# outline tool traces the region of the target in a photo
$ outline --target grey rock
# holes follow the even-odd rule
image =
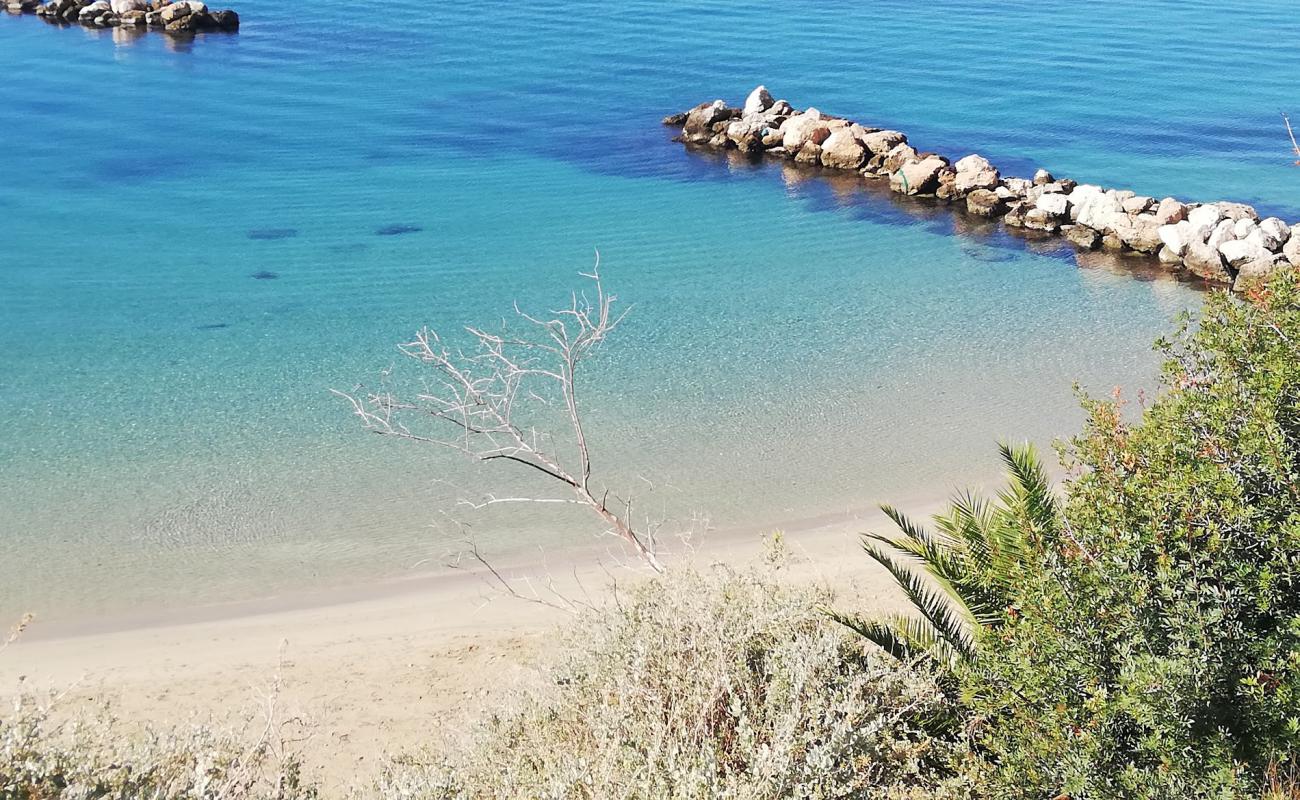
[[[907,137],[901,132],[889,130],[882,130],[869,133],[863,139],[863,143],[873,155],[886,155],[898,147],[907,143]]]
[[[922,159],[906,162],[891,177],[891,190],[908,195],[914,195],[932,193],[938,186],[940,173],[949,165],[940,157],[931,155]]]
[[[1074,224],[1064,228],[1064,234],[1067,239],[1080,248],[1086,250],[1095,250],[1101,245],[1102,235],[1095,230],[1085,225]]]
[[[1155,202],[1153,198],[1144,196],[1135,196],[1122,201],[1121,205],[1125,213],[1132,215],[1138,215],[1146,212],[1151,209]]]
[[[1190,272],[1206,280],[1227,283],[1232,282],[1233,276],[1229,271],[1218,249],[1206,243],[1192,243],[1184,257],[1184,264]]]
[[[1227,264],[1235,268],[1239,268],[1248,263],[1260,261],[1270,258],[1274,255],[1255,239],[1247,238],[1223,242],[1220,246],[1219,250]]]
[[[1237,292],[1244,292],[1253,289],[1271,277],[1273,273],[1289,264],[1285,256],[1271,253],[1268,257],[1245,263],[1239,269],[1233,284],[1233,290]]]
[[[709,141],[715,134],[714,125],[733,118],[734,114],[721,99],[708,103],[702,103],[689,111],[683,129],[683,135],[688,141],[699,142]],[[187,5],[185,11],[175,11],[169,17],[169,11],[176,8],[178,3],[163,8],[160,14],[160,21],[165,25],[189,13]]]
[[[1258,221],[1259,217],[1257,211],[1251,206],[1244,204],[1236,203],[1221,202],[1217,204],[1224,217],[1234,220],[1234,221],[1247,218]]]
[[[1300,225],[1292,226],[1289,238],[1283,246],[1282,251],[1284,255],[1293,266],[1300,266]]]
[[[1035,203],[1036,208],[1044,212],[1057,222],[1068,218],[1069,212],[1069,201],[1066,195],[1058,193],[1049,193],[1039,196]]]
[[[891,175],[899,170],[907,162],[920,159],[917,151],[906,143],[899,143],[885,155],[882,166],[885,172]]]
[[[995,191],[987,189],[974,189],[966,195],[966,206],[969,213],[984,217],[991,217],[998,216],[1006,210],[1006,200]]]
[[[1167,246],[1162,246],[1157,254],[1159,262],[1167,266],[1180,266],[1184,263],[1182,257]]]

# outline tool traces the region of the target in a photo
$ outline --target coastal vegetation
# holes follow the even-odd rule
[[[1069,478],[1054,489],[1032,449],[1004,446],[1009,486],[992,500],[962,494],[928,528],[889,508],[900,533],[868,535],[865,554],[887,567],[917,608],[911,616],[878,619],[824,588],[787,579],[779,538],[766,564],[748,568],[682,563],[615,593],[611,603],[588,610],[570,625],[560,657],[539,682],[488,713],[466,740],[439,742],[393,758],[378,784],[357,788],[356,796],[416,798],[835,798],[1291,798],[1300,796],[1296,759],[1300,736],[1300,275],[1285,267],[1243,295],[1211,294],[1198,320],[1159,345],[1166,355],[1161,392],[1151,401],[1083,398],[1088,421],[1079,435],[1059,448]],[[293,755],[264,733],[244,738],[209,732],[125,736],[115,721],[50,723],[50,714],[24,702],[0,720],[0,798],[97,797],[311,797]]]

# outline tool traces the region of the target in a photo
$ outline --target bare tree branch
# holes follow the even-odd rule
[[[630,546],[640,560],[656,571],[662,571],[653,532],[648,535],[633,527],[631,502],[611,498],[610,491],[593,483],[593,459],[579,401],[579,365],[622,323],[627,311],[615,314],[616,296],[606,292],[600,274],[599,252],[591,272],[579,274],[588,281],[591,293],[573,291],[568,305],[543,318],[514,307],[517,317],[533,329],[534,337],[516,335],[504,326],[500,334],[469,325],[465,329],[474,347],[468,352],[452,349],[436,331],[422,328],[412,341],[398,346],[404,355],[432,368],[433,379],[425,392],[405,401],[388,392],[333,391],[349,403],[368,431],[450,449],[479,462],[503,461],[523,465],[567,487],[574,497],[570,500],[542,497],[498,497],[489,494],[484,502],[467,504],[477,508],[506,503],[572,503],[586,506],[606,524],[607,531]],[[553,407],[563,409],[562,436],[526,424],[527,406]],[[424,423],[418,433],[406,424],[407,419]]]

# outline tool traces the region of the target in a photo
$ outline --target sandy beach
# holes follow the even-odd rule
[[[210,721],[226,726],[261,717],[273,693],[279,720],[302,718],[311,739],[295,744],[312,775],[334,790],[368,780],[381,765],[384,756],[417,748],[444,733],[467,729],[478,710],[515,686],[537,678],[555,644],[557,628],[573,618],[568,611],[507,595],[481,570],[312,596],[158,613],[148,617],[78,626],[36,624],[0,657],[0,686],[62,693],[59,708],[72,710],[107,701],[122,720],[168,726]],[[865,530],[889,530],[879,513],[784,534],[791,552],[790,581],[817,581],[833,587],[847,606],[885,608],[899,602],[886,575],[860,553],[857,534]],[[644,571],[611,564],[607,551],[587,551],[541,563],[501,569],[521,592],[551,598],[547,584],[564,597],[600,603],[614,586],[646,578]],[[718,535],[676,561],[741,564],[761,556],[764,535]],[[938,507],[937,502],[909,507],[924,514]]]

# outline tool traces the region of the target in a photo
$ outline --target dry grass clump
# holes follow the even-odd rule
[[[442,752],[402,758],[392,764],[376,790],[379,796],[415,800],[446,798],[861,798],[933,797],[945,792],[956,747],[937,734],[946,704],[933,675],[865,651],[862,641],[826,619],[819,609],[831,599],[826,590],[779,584],[774,567],[739,570],[716,566],[701,570],[678,569],[640,585],[611,608],[590,614],[568,631],[564,661],[555,667],[542,691],[522,692],[509,706],[489,716],[467,742]]]
[[[285,755],[278,742],[270,736],[248,737],[203,726],[177,730],[137,729],[123,724],[103,709],[94,714],[63,715],[30,695],[21,695],[7,713],[0,714],[0,800],[90,800],[101,798],[140,800],[309,800],[317,794],[301,777],[298,759]]]

